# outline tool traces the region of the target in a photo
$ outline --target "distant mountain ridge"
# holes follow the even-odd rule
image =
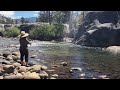
[[[37,22],[36,21],[36,17],[28,17],[30,18],[25,18],[25,20],[30,22],[31,23]],[[17,20],[19,22],[22,20],[20,19],[14,19]]]

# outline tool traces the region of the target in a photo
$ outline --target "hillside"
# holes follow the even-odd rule
[[[36,17],[28,17],[30,18],[25,18],[25,20],[30,22],[31,23],[37,22],[36,21]],[[21,19],[15,19],[19,22],[20,22]]]

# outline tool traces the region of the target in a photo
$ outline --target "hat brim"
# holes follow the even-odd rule
[[[21,35],[21,34],[17,37],[23,37],[21,38],[29,36],[29,34],[27,32],[25,35]]]

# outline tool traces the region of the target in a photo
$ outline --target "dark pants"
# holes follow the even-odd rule
[[[28,62],[28,53],[29,53],[27,48],[23,49],[25,48],[20,48],[20,60],[23,61],[24,59],[24,55],[25,57],[25,62]]]

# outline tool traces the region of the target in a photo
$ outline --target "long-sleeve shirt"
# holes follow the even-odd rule
[[[25,36],[24,38],[20,38],[19,40],[20,44],[20,49],[25,49],[29,46],[26,46],[31,43],[27,40],[27,38]]]

